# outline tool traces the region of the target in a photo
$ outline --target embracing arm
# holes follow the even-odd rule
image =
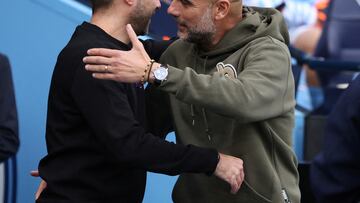
[[[80,67],[75,77],[72,90],[73,97],[76,103],[95,135],[99,140],[114,156],[118,161],[131,166],[149,170],[149,171],[174,175],[184,172],[202,172],[206,173],[214,170],[217,163],[217,153],[215,150],[199,148],[191,145],[187,146],[173,144],[145,132],[143,126],[138,122],[133,113],[133,108],[139,108],[136,106],[131,106],[128,97],[130,91],[128,86],[111,81],[103,81],[92,78],[90,74]],[[200,157],[205,157],[206,161],[197,161]],[[134,103],[142,104],[140,101]]]
[[[146,89],[146,95],[145,93],[146,101],[146,109],[147,127],[147,131],[153,134],[162,138],[165,138],[168,133],[174,131],[173,127],[173,123],[170,106],[169,95],[165,92],[160,90],[152,85],[148,85]]]
[[[83,68],[79,68],[75,78],[72,90],[72,95],[80,110],[91,127],[95,135],[104,146],[108,150],[113,154],[115,159],[124,164],[154,172],[174,175],[187,172],[202,173],[212,173],[231,184],[233,193],[239,189],[244,177],[242,161],[237,158],[221,154],[219,162],[217,150],[196,147],[192,145],[183,145],[171,143],[145,132],[142,125],[138,122],[133,114],[132,108],[129,102],[127,94],[129,90],[125,84],[121,84],[111,81],[98,80],[91,77],[91,74],[87,72]]]
[[[191,68],[180,69],[169,64],[169,72],[167,80],[161,84],[160,89],[165,91],[174,95],[180,100],[184,102],[201,106],[218,114],[234,118],[242,122],[251,122],[266,119],[280,114],[284,112],[291,111],[295,105],[294,94],[294,83],[291,70],[290,57],[285,45],[276,42],[269,38],[267,43],[258,43],[251,47],[243,67],[239,67],[244,70],[240,72],[237,79],[231,79],[220,73],[215,73],[211,75],[198,74]],[[143,74],[149,64],[150,58],[146,53],[142,45],[137,39],[131,28],[127,27],[129,36],[134,46],[131,51],[123,51],[104,49],[94,49],[87,51],[90,56],[83,58],[86,64],[86,70],[94,72],[93,77],[100,79],[109,79],[124,82],[138,82],[143,78],[152,83],[154,79],[153,71],[161,65],[158,63],[154,63],[150,74]],[[167,52],[162,57],[165,64],[168,57],[175,57]],[[109,71],[103,73],[105,64],[110,66]],[[178,54],[176,57],[182,57]]]
[[[178,99],[184,102],[200,106],[219,114],[237,119],[241,122],[251,122],[271,118],[289,110],[294,107],[295,103],[294,98],[293,79],[290,64],[289,56],[285,49],[276,43],[270,43],[263,45],[254,45],[249,52],[242,71],[238,75],[237,79],[226,77],[223,73],[217,72],[210,75],[200,74],[196,73],[193,68],[187,67],[183,69],[175,68],[170,65],[168,70],[169,72],[167,80],[161,84],[160,89],[172,94]],[[168,57],[166,53],[163,57],[165,64]]]

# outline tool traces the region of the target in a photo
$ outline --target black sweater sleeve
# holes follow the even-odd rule
[[[79,108],[97,138],[114,157],[118,161],[131,167],[136,167],[145,169],[149,171],[171,175],[187,172],[194,172],[211,173],[215,170],[217,163],[217,150],[200,148],[192,145],[185,146],[168,142],[145,132],[142,126],[135,118],[127,97],[127,90],[125,84],[121,84],[111,81],[98,80],[91,77],[91,73],[87,72],[84,68],[79,68],[76,74],[72,88],[72,94],[76,104]]]
[[[16,153],[19,147],[18,126],[17,112],[14,91],[11,73],[9,61],[5,56],[0,54],[0,162],[5,160]]]
[[[150,84],[146,89],[146,110],[147,128],[148,132],[149,132],[164,139],[168,133],[174,131],[173,122],[170,105],[169,96],[166,92],[162,91],[155,87]]]

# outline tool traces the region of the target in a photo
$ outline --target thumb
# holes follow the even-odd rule
[[[37,170],[32,170],[30,173],[31,176],[35,177],[39,177],[39,171]]]
[[[138,46],[141,44],[142,45],[138,39],[136,34],[131,25],[129,24],[126,25],[126,30],[130,40],[133,46],[133,47]]]

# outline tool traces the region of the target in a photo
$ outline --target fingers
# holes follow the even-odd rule
[[[97,65],[87,64],[86,66],[85,64],[85,69],[88,71],[94,72],[107,73],[112,73],[113,70],[111,66],[107,65]]]
[[[239,188],[239,186],[237,185],[239,185],[237,181],[237,177],[235,176],[234,175],[231,181],[231,185],[230,183],[231,187],[231,191],[229,191],[233,194],[236,194]]]
[[[99,79],[113,80],[118,82],[133,83],[141,82],[143,77],[145,68],[149,62],[150,58],[146,52],[141,42],[137,38],[136,34],[129,23],[126,27],[129,37],[134,47],[129,51],[124,51],[108,49],[99,48],[93,49],[88,50],[89,56],[84,57],[82,61],[86,64],[84,68],[88,71],[93,72],[93,77]]]
[[[97,79],[107,80],[120,81],[126,83],[134,83],[134,81],[139,81],[139,79],[136,74],[121,74],[103,73],[93,73],[92,76],[93,77]]]
[[[115,49],[99,48],[92,48],[87,51],[87,54],[91,56],[100,56],[108,58],[110,58],[118,55],[118,51],[120,51]]]
[[[37,200],[41,194],[43,190],[47,187],[47,183],[46,182],[42,180],[38,188],[38,189],[35,194],[35,200]]]
[[[37,191],[36,191],[35,195],[35,199],[36,201],[39,197],[42,191],[47,187],[47,184],[43,179],[40,183],[40,184]],[[32,170],[34,171],[30,171],[30,175],[34,177],[39,177],[39,171],[37,170]]]
[[[232,191],[232,194],[236,194],[240,188],[242,184],[243,180],[241,176],[241,171],[240,174],[236,176],[236,183],[237,183],[236,187],[234,191]]]
[[[237,193],[240,188],[243,181],[244,181],[244,177],[243,162],[241,159],[234,157],[226,155],[220,153],[220,159],[214,174],[220,178],[224,180],[229,183],[231,188],[230,192],[233,194]]]
[[[34,177],[39,177],[39,171],[37,170],[32,170],[34,171],[30,171],[30,175]]]
[[[104,65],[110,64],[114,61],[110,58],[108,58],[101,56],[87,56],[83,58],[83,62],[86,64],[89,64]]]
[[[139,51],[138,52],[147,63],[151,59],[145,50],[143,45],[139,40],[135,32],[130,24],[127,24],[126,29],[131,42],[133,46],[133,50]]]
[[[114,80],[116,79],[114,75],[109,73],[93,73],[92,76],[93,77],[97,79],[110,80]]]
[[[238,174],[237,172],[237,175],[234,175],[232,177],[231,188],[231,192],[232,194],[236,194],[240,188],[242,184],[243,180],[241,177],[241,176],[240,172],[241,174],[240,170]],[[236,171],[235,173],[236,174]]]
[[[244,180],[245,176],[244,170],[242,170],[240,174],[241,182],[242,185],[242,183],[245,179]],[[240,186],[241,186],[241,185],[240,185]]]

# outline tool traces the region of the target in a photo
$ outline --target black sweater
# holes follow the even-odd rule
[[[128,46],[112,37],[96,26],[88,23],[84,23],[77,28],[68,44],[60,53],[53,73],[49,96],[46,132],[48,155],[41,160],[39,167],[40,175],[48,184],[47,188],[43,191],[38,202],[72,202],[83,203],[104,202],[108,203],[115,202],[142,202],[146,179],[146,171],[175,175],[184,172],[195,172],[210,173],[214,171],[217,163],[217,154],[216,150],[199,148],[191,145],[187,146],[173,144],[145,132],[144,90],[132,84],[117,83],[113,81],[99,80],[92,78],[91,73],[85,70],[82,60],[89,48],[102,47],[124,50],[130,50]]]

